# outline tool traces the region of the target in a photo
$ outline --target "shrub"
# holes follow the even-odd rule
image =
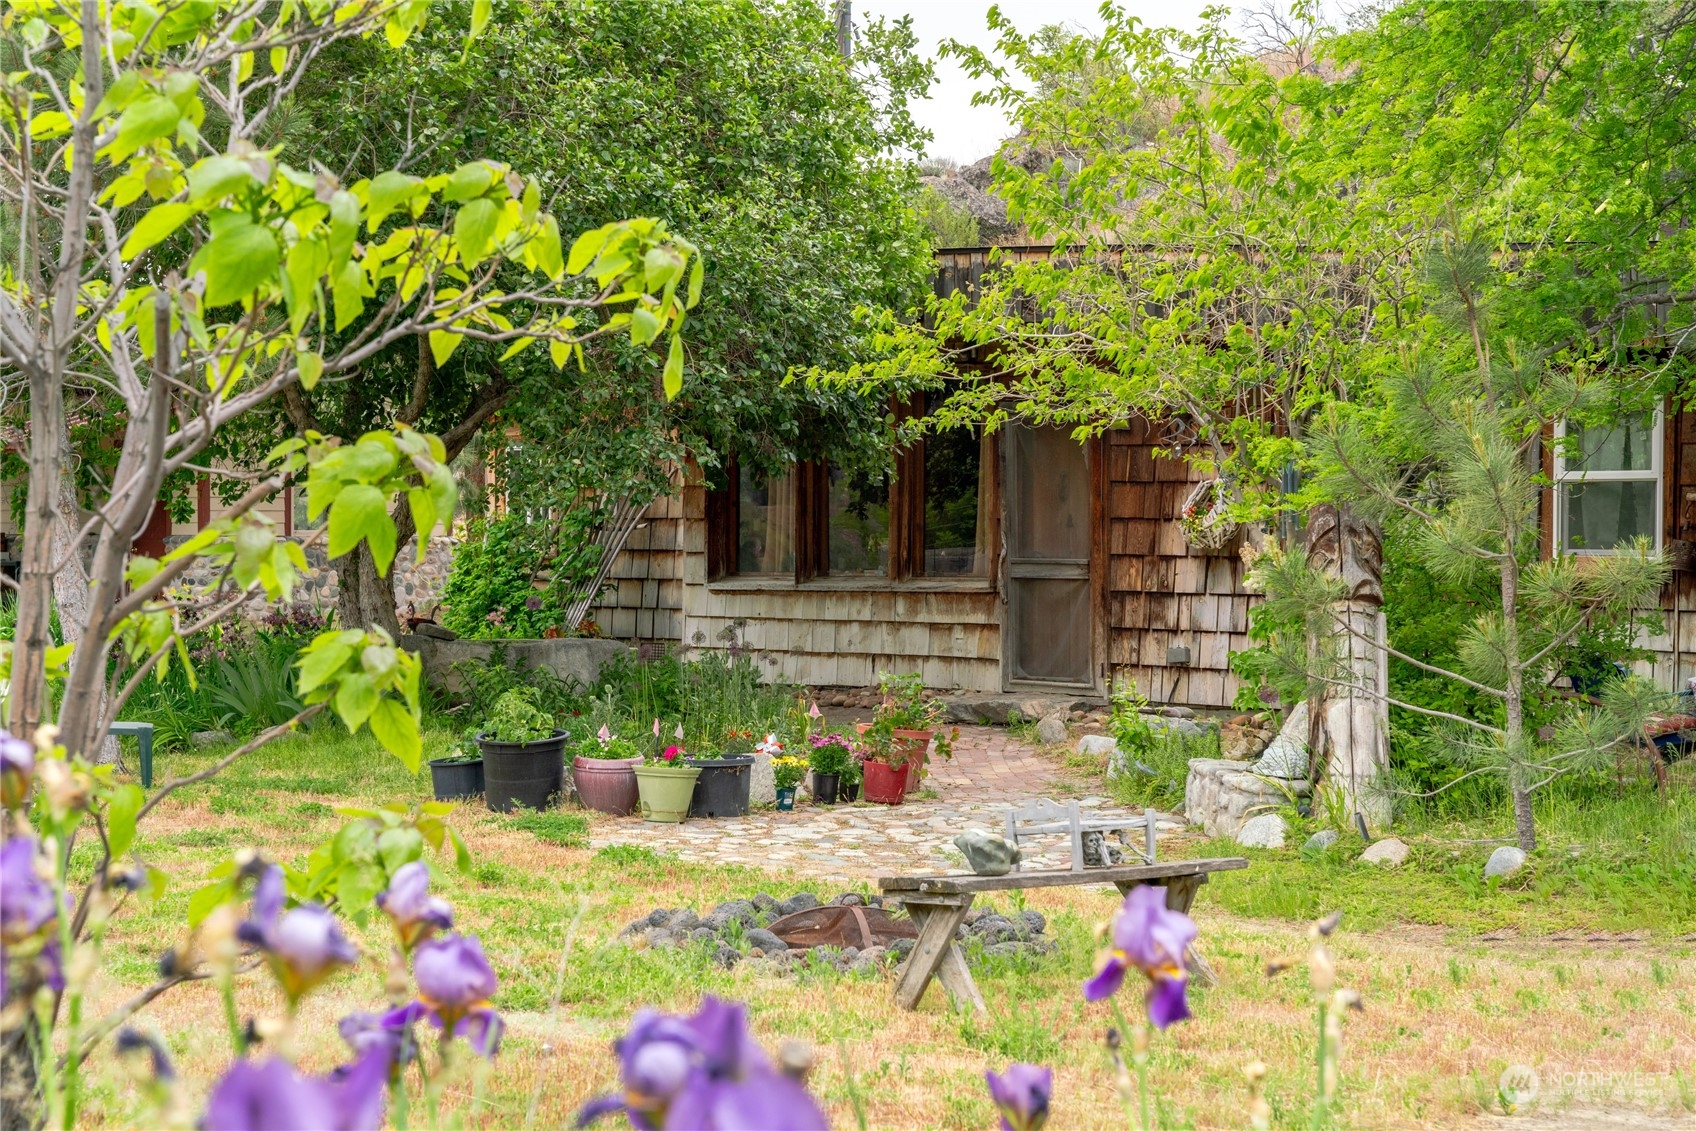
[[[531,689],[521,687],[509,690],[497,701],[486,722],[483,737],[491,741],[506,743],[530,743],[549,737],[555,729],[553,719],[539,706],[537,694]]]

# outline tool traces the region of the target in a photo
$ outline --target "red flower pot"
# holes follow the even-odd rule
[[[576,756],[573,761],[573,775],[575,788],[583,804],[591,809],[617,816],[627,816],[634,812],[638,803],[638,786],[634,768],[642,763],[640,758],[622,759],[589,759]]]
[[[906,793],[907,765],[892,766],[869,761],[864,764],[863,795],[865,800],[880,804],[901,805]]]
[[[928,746],[934,734],[932,730],[893,730],[894,747],[897,753],[907,753],[908,769],[906,789],[910,793],[919,789],[925,767],[928,765]]]

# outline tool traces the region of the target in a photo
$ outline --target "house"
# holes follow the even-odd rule
[[[1244,587],[1240,546],[1259,532],[1243,531],[1216,551],[1189,548],[1177,519],[1199,476],[1180,460],[1157,456],[1161,437],[1146,421],[1079,443],[1063,429],[1009,427],[985,437],[962,431],[931,437],[900,455],[892,483],[855,483],[825,464],[801,463],[789,475],[762,481],[731,464],[725,489],[690,481],[652,505],[614,569],[615,584],[594,609],[596,623],[612,638],[701,649],[738,645],[760,656],[773,677],[813,686],[863,688],[881,671],[920,671],[929,687],[947,690],[1104,696],[1117,678],[1129,678],[1156,704],[1228,709],[1241,685],[1229,667],[1229,654],[1246,646],[1251,595]],[[1583,445],[1595,453],[1584,468],[1566,468],[1550,454],[1544,520],[1547,551],[1591,553],[1619,538],[1649,532],[1677,567],[1663,598],[1666,632],[1644,642],[1658,654],[1652,672],[1662,687],[1682,686],[1696,672],[1696,413],[1685,410]],[[936,291],[944,296],[976,284],[988,265],[989,248],[939,250]],[[1046,255],[1047,248],[1005,248],[1005,256]]]

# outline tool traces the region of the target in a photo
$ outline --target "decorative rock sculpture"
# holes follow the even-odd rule
[[[1008,874],[1021,857],[1020,850],[1004,837],[986,830],[973,828],[954,838],[954,844],[962,853],[975,874],[986,876],[998,876]]]

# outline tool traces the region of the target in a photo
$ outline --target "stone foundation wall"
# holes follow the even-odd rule
[[[416,561],[416,538],[410,540],[398,551],[392,567],[398,618],[404,621],[410,607],[418,616],[428,616],[441,601],[456,544],[452,538],[439,534],[430,539],[423,563]],[[321,543],[306,548],[308,570],[296,585],[290,606],[328,614],[335,608],[338,589],[338,572],[330,562]],[[203,561],[187,573],[185,580],[191,585],[202,588],[213,579],[213,564]],[[243,616],[256,621],[271,611],[272,606],[260,595],[246,603],[241,610]],[[188,539],[185,535],[166,538],[167,549],[174,548]]]
[[[1269,812],[1290,803],[1291,797],[1305,797],[1311,793],[1310,783],[1304,780],[1280,780],[1276,784],[1253,772],[1254,763],[1224,759],[1191,759],[1189,765],[1185,793],[1185,817],[1191,825],[1200,825],[1209,836],[1233,836],[1246,821],[1262,812]]]

